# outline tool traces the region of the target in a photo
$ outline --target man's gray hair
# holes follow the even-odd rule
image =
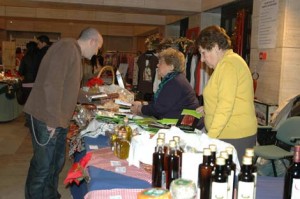
[[[94,28],[89,27],[81,31],[80,36],[79,34],[79,39],[82,40],[94,39],[98,39],[99,37],[99,32]]]

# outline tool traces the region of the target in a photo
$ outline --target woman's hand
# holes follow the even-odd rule
[[[205,107],[201,106],[197,108],[196,107],[196,111],[199,113],[203,114],[204,115],[205,114],[204,109],[204,108]]]
[[[136,115],[142,115],[141,110],[142,106],[142,102],[138,101],[134,101],[132,104],[131,108],[131,112]]]

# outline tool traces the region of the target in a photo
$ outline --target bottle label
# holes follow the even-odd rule
[[[299,199],[300,193],[300,179],[295,179],[294,177],[292,184],[291,195],[291,199]]]
[[[252,174],[254,175],[254,192],[253,199],[256,199],[256,192],[257,178],[257,172],[253,172]]]
[[[237,199],[253,199],[254,191],[254,182],[245,182],[239,181],[238,186],[238,192]]]
[[[162,171],[161,184],[163,186],[161,187],[165,189],[166,187],[166,175],[165,171]]]
[[[212,182],[212,187],[211,198],[214,199],[227,199],[228,185],[228,183],[226,182],[224,183]]]
[[[228,199],[232,198],[233,194],[234,184],[233,185],[234,181],[234,172],[235,171],[231,170],[230,175],[228,177],[228,197],[227,197]]]

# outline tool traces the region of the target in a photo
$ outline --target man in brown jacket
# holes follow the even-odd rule
[[[69,38],[62,39],[51,46],[42,60],[37,77],[30,95],[26,103],[24,108],[29,124],[32,136],[33,156],[31,160],[25,187],[25,199],[56,199],[61,197],[58,191],[58,180],[59,174],[63,166],[65,158],[65,142],[69,124],[71,118],[76,105],[82,76],[82,57],[89,59],[98,52],[98,49],[102,47],[103,39],[97,30],[93,28],[88,28],[83,30],[77,40]]]

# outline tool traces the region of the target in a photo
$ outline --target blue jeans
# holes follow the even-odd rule
[[[29,123],[29,126],[32,138],[33,156],[31,160],[26,182],[25,189],[25,199],[57,199],[61,197],[57,190],[58,186],[58,182],[59,174],[63,167],[65,160],[66,138],[67,133],[69,129],[61,128],[56,128],[54,134],[50,139],[50,134],[45,123],[34,118],[27,114],[26,113],[26,118]]]

